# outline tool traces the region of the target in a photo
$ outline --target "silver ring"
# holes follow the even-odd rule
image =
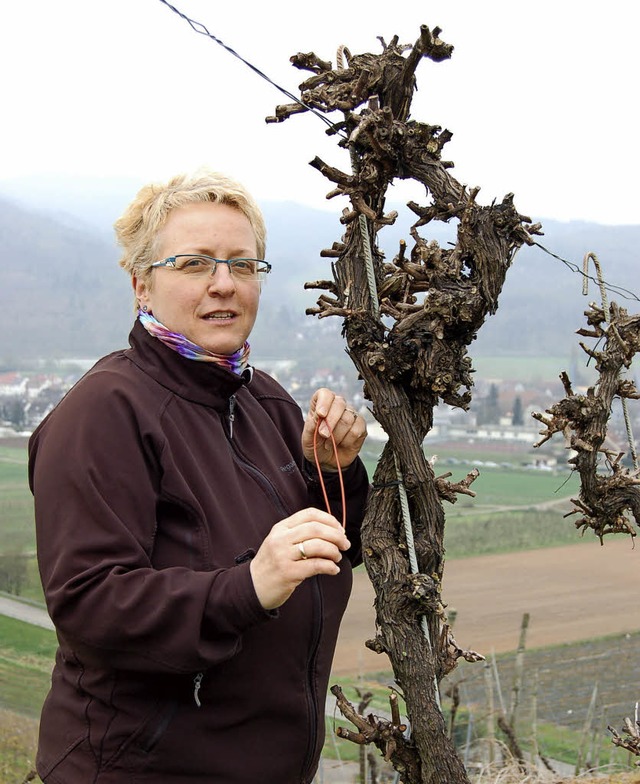
[[[300,541],[297,545],[299,551],[302,559],[306,560],[308,556],[307,555],[304,547],[304,543]]]

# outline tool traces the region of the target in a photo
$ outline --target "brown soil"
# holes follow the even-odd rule
[[[638,630],[638,577],[640,565],[640,549],[634,549],[631,538],[610,538],[601,547],[597,540],[564,547],[450,561],[446,563],[443,585],[443,597],[449,609],[458,611],[453,633],[461,647],[487,654],[516,650],[523,613],[531,614],[526,647],[535,648]],[[374,654],[363,643],[375,635],[374,591],[363,568],[354,574],[354,589],[343,623],[334,662],[334,673],[342,675],[390,670],[387,656]]]

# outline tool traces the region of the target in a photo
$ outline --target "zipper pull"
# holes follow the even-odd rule
[[[196,706],[199,708],[201,707],[201,702],[199,698],[199,692],[204,675],[201,671],[194,678],[194,690],[193,695]]]
[[[236,396],[232,395],[229,399],[229,411],[228,415],[229,427],[229,435],[230,441],[233,437],[233,426],[235,415]]]

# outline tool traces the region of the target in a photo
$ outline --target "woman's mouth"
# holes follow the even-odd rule
[[[228,320],[234,318],[235,314],[231,312],[215,312],[207,314],[203,317],[206,320]]]

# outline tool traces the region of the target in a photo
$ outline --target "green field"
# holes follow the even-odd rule
[[[510,356],[490,356],[474,355],[473,364],[477,378],[488,379],[517,379],[523,383],[528,382],[542,381],[546,382],[551,379],[557,379],[562,371],[569,371],[571,367],[570,357],[564,356],[541,356],[533,357],[520,355]],[[582,367],[581,372],[595,377],[595,373],[589,368]]]
[[[470,487],[477,494],[475,498],[460,496],[453,507],[447,506],[447,516],[457,511],[472,508],[480,509],[489,506],[514,506],[523,507],[556,502],[564,498],[575,497],[579,491],[578,475],[565,473],[546,473],[534,470],[487,468],[479,467],[480,475]],[[472,466],[448,467],[454,473],[450,480],[461,479]]]
[[[0,553],[15,553],[34,548],[33,515],[33,501],[27,485],[27,460],[26,447],[22,448],[2,446],[0,440]]]
[[[0,705],[23,715],[34,717],[39,715],[40,707],[48,689],[51,669],[57,645],[56,636],[53,631],[34,626],[0,615]]]

